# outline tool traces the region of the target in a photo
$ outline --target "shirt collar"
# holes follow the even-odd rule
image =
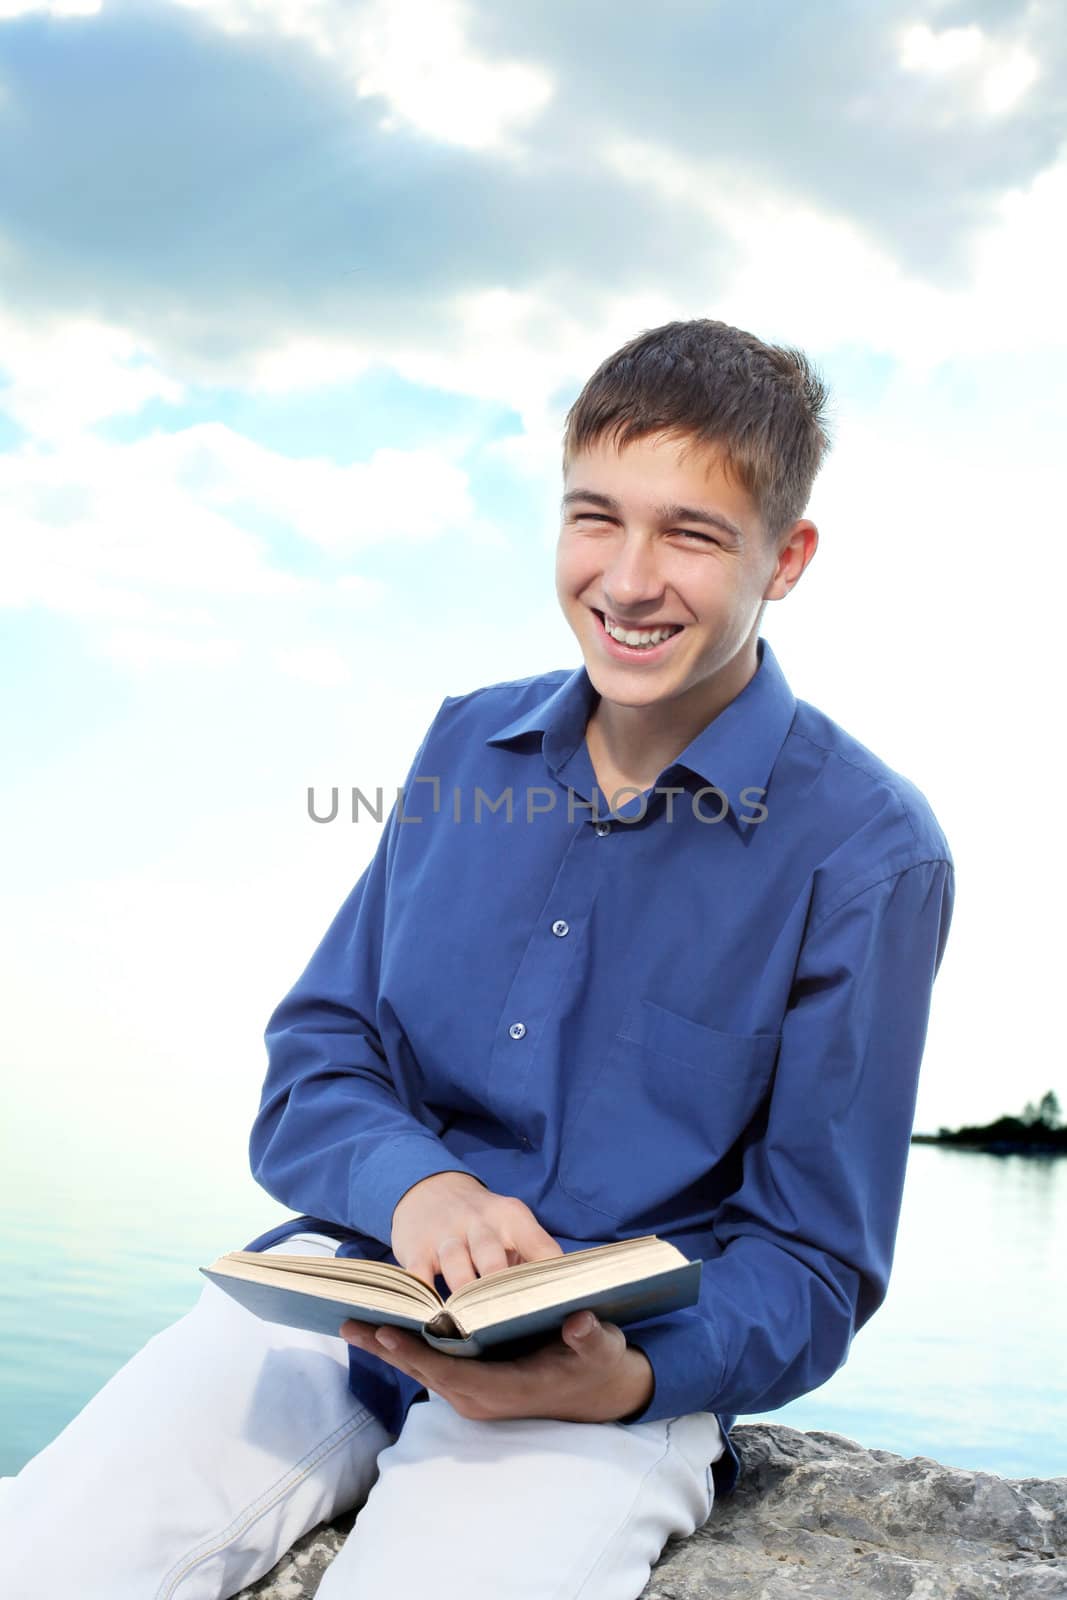
[[[757,670],[743,689],[683,750],[672,765],[686,767],[699,778],[723,791],[736,812],[763,798],[761,794],[749,803],[740,798],[745,787],[766,790],[779,752],[793,720],[796,701],[771,646],[762,635],[757,640]],[[550,693],[488,736],[486,744],[505,743],[527,733],[541,732],[555,749],[572,751],[583,738],[588,718],[598,698],[584,663]]]

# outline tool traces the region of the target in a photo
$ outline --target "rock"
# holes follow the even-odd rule
[[[737,1427],[732,1433],[742,1459],[742,1477],[734,1494],[716,1505],[707,1523],[687,1540],[668,1540],[640,1600],[838,1600],[1067,1600],[1067,1478],[1007,1480],[992,1474],[948,1467],[926,1457],[903,1458],[884,1451],[867,1449],[842,1436],[766,1424]],[[315,1594],[326,1566],[340,1548],[358,1513],[350,1513],[307,1534],[272,1571],[235,1600],[301,1600]]]

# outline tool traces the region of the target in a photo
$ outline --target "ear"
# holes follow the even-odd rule
[[[818,531],[816,525],[808,519],[799,519],[779,541],[777,562],[772,576],[763,594],[764,600],[774,600],[782,598],[790,592],[815,554],[818,543]]]

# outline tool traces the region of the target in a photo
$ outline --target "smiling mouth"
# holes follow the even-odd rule
[[[668,633],[655,643],[631,644],[612,635],[606,625],[604,613],[594,608],[589,608],[597,622],[601,649],[608,658],[620,663],[648,663],[648,671],[673,654],[672,647],[685,629],[685,625],[675,624],[660,624],[659,627],[672,627],[673,631]],[[657,629],[638,630],[634,632],[645,631],[656,633]]]
[[[669,627],[676,633],[683,631],[685,625],[671,622],[663,622],[651,624],[624,623],[613,619],[612,625],[620,630],[625,632],[652,633]],[[596,608],[590,608],[606,631],[606,613]]]

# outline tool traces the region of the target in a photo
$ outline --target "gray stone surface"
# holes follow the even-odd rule
[[[896,1600],[1067,1600],[1067,1478],[1010,1480],[862,1447],[843,1436],[766,1424],[737,1427],[733,1434],[743,1460],[743,1475],[735,1494],[717,1505],[705,1526],[689,1539],[669,1541],[651,1575],[641,1600],[863,1600],[868,1596]],[[311,1532],[267,1575],[237,1600],[299,1600],[315,1594],[324,1571],[355,1520],[352,1513]]]

